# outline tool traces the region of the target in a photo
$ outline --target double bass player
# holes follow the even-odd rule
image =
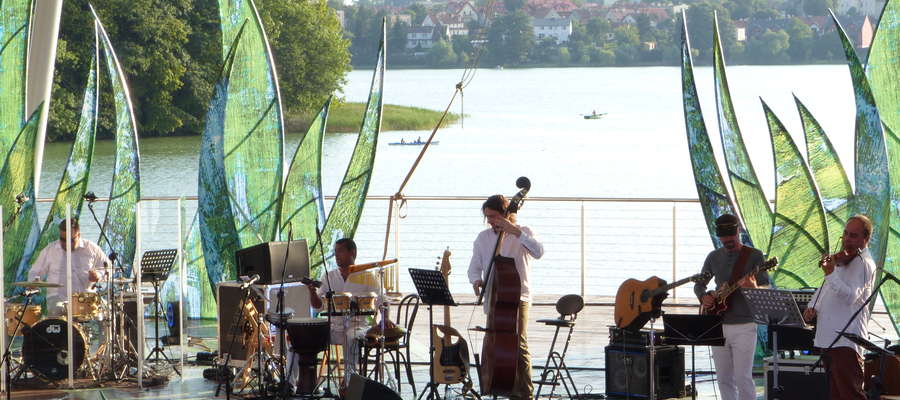
[[[518,339],[518,356],[515,364],[515,376],[511,391],[508,395],[510,399],[531,399],[533,390],[531,375],[531,361],[527,343],[527,326],[531,297],[529,276],[531,259],[540,259],[544,251],[543,246],[530,228],[515,224],[515,213],[507,213],[510,207],[510,201],[502,195],[497,194],[489,197],[482,205],[482,213],[490,227],[480,232],[474,242],[473,253],[467,275],[477,296],[482,290],[486,290],[485,313],[490,316],[492,312],[491,290],[493,282],[488,281],[488,271],[495,257],[495,250],[499,250],[499,259],[506,257],[513,260],[518,282],[506,282],[499,285],[519,286],[516,328]],[[484,345],[482,360],[493,356],[489,352],[494,346]],[[490,280],[497,278],[497,274],[491,274]],[[492,329],[489,321],[488,330]],[[484,336],[487,341],[489,333]]]

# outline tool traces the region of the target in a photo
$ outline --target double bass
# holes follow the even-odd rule
[[[481,291],[476,304],[483,304],[485,293],[490,291],[488,312],[481,356],[480,383],[482,395],[507,396],[511,394],[514,388],[518,361],[520,353],[518,338],[519,334],[517,326],[521,293],[521,281],[513,258],[501,256],[500,249],[505,234],[502,230],[498,235],[493,257],[487,269],[486,280],[488,287]],[[516,185],[520,190],[510,201],[509,205],[503,214],[506,218],[517,213],[531,187],[530,179],[521,177],[516,180]]]

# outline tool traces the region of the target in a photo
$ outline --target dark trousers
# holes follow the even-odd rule
[[[863,360],[857,352],[853,348],[847,347],[836,347],[826,351],[824,358],[828,376],[830,396],[830,400],[865,400],[866,398],[863,389],[864,376],[863,371]]]

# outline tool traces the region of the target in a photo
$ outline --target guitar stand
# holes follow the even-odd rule
[[[446,281],[440,271],[423,269],[408,269],[421,302],[428,306],[429,320],[429,382],[425,389],[421,392],[417,399],[422,399],[428,392],[427,400],[441,399],[438,388],[439,384],[435,380],[433,369],[435,364],[434,354],[435,348],[434,337],[433,306],[437,305],[444,306],[456,306],[457,304],[453,299]],[[480,396],[474,391],[469,371],[465,371],[466,379],[463,383],[463,396],[471,395],[480,400]]]

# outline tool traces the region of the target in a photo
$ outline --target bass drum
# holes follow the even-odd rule
[[[67,342],[68,322],[62,319],[45,319],[35,324],[24,333],[22,349],[23,362],[35,372],[50,380],[61,380],[68,377],[68,366],[66,362],[67,353]],[[77,372],[84,362],[88,352],[86,337],[81,328],[78,324],[73,324],[73,370]]]

